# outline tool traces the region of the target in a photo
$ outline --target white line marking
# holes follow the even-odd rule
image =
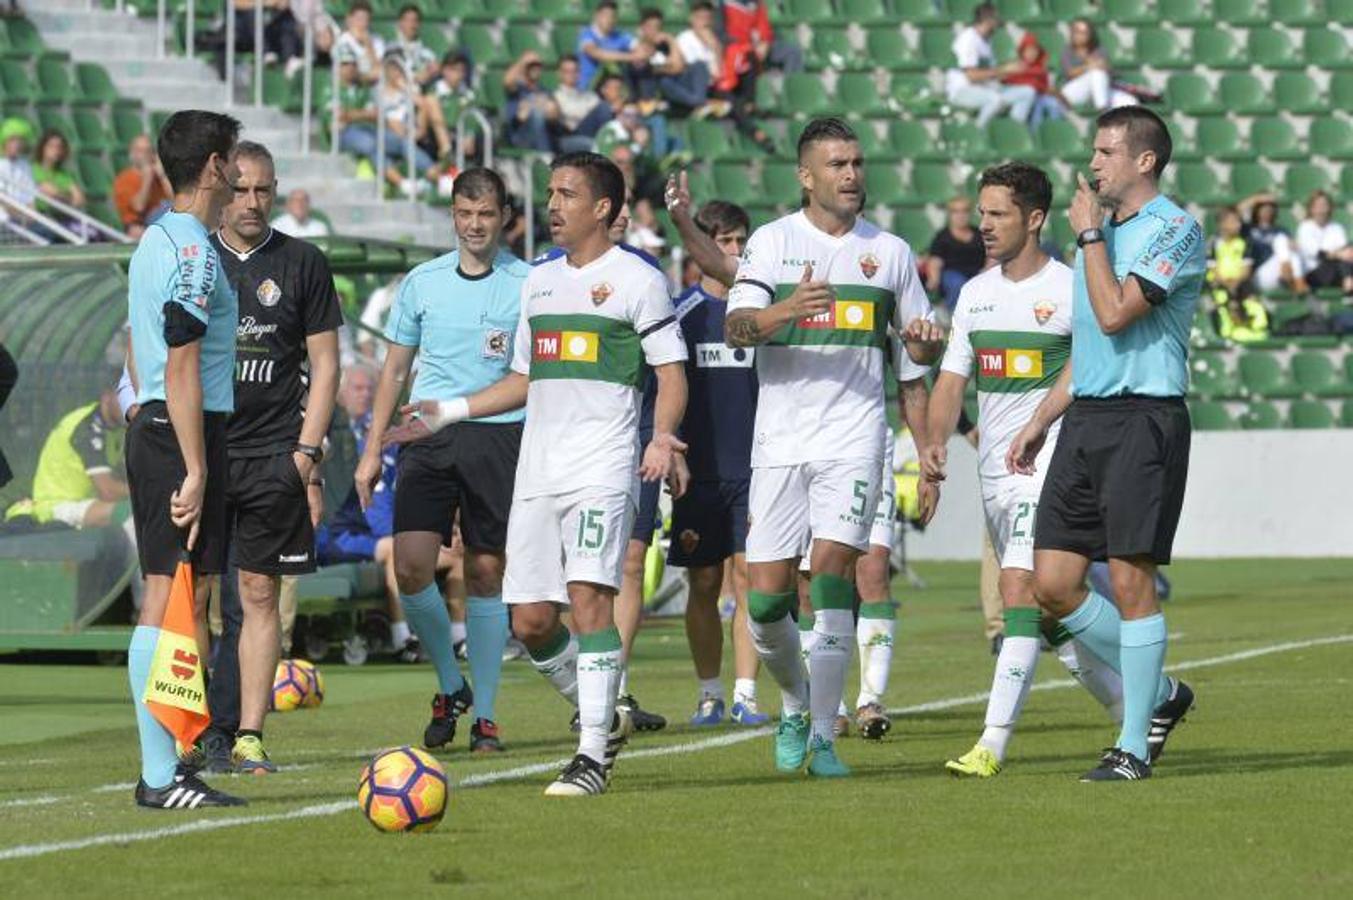
[[[126,844],[239,826],[333,815],[354,809],[353,800],[345,799],[279,813],[204,819],[168,827],[39,844],[17,845],[0,850],[0,861],[29,858],[111,844]],[[1185,671],[1252,659],[1273,654],[1322,646],[1353,642],[1353,633],[1308,640],[1287,642],[1204,659],[1188,661],[1169,667],[1169,671]],[[762,728],[680,744],[638,750],[625,754],[625,760],[690,753],[738,744],[768,734],[771,729]],[[465,778],[457,785],[465,788],[528,777],[557,769],[568,760],[534,764]],[[895,715],[941,710],[980,702],[988,697],[985,692],[929,702],[895,710]],[[1076,686],[1069,678],[1034,685],[1035,690],[1053,690]]]
[[[0,802],[0,808],[7,808],[40,806],[51,805],[60,802],[62,798],[57,796],[36,796],[38,797],[24,798]]]

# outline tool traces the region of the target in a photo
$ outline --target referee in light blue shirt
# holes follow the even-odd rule
[[[509,625],[501,594],[507,526],[524,418],[522,409],[480,419],[469,419],[466,398],[508,375],[514,334],[519,321],[520,293],[530,267],[499,245],[510,211],[506,187],[497,172],[473,167],[454,179],[452,210],[459,249],[413,269],[403,280],[384,333],[390,343],[375,398],[371,427],[354,480],[364,509],[370,504],[373,485],[380,474],[382,442],[416,354],[420,363],[409,404],[452,423],[430,435],[423,424],[407,424],[389,433],[391,437],[411,441],[401,450],[396,479],[394,523],[394,560],[399,592],[409,625],[436,668],[439,684],[423,743],[431,750],[448,745],[454,738],[457,720],[473,705],[476,713],[470,736],[471,751],[490,752],[502,750],[494,706]],[[452,646],[449,615],[433,576],[441,546],[449,543],[457,513],[464,545],[467,598],[467,645],[473,693],[458,670]]]
[[[1191,429],[1184,397],[1188,388],[1187,343],[1206,268],[1202,228],[1194,218],[1159,192],[1159,178],[1170,159],[1172,144],[1166,124],[1144,107],[1123,107],[1099,116],[1090,166],[1095,185],[1082,178],[1068,214],[1079,245],[1074,268],[1072,363],[1009,451],[1010,468],[1028,474],[1051,421],[1067,412],[1039,502],[1035,539],[1035,577],[1037,598],[1066,628],[1122,676],[1124,709],[1121,736],[1082,781],[1138,780],[1149,776],[1169,733],[1193,704],[1193,692],[1183,683],[1163,675],[1167,631],[1155,588],[1156,567],[1168,563],[1185,492]],[[1090,561],[1108,559],[1117,606],[1083,586]]]

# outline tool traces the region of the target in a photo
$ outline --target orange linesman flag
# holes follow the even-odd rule
[[[174,736],[181,748],[190,747],[209,723],[204,674],[204,659],[197,646],[194,609],[194,578],[192,564],[186,559],[181,559],[177,567],[143,699],[151,713]]]

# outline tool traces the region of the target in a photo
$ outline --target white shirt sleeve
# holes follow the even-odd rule
[[[958,375],[966,379],[971,378],[974,361],[974,353],[970,338],[965,291],[961,291],[958,298],[952,322],[947,348],[941,363],[941,369]]]
[[[981,38],[973,28],[967,27],[961,31],[955,39],[952,48],[959,69],[979,68],[983,66],[983,42]]]
[[[522,284],[519,319],[514,336],[513,345],[513,353],[510,367],[513,372],[524,375],[529,375],[531,355],[531,334],[528,313],[527,299],[530,280],[529,276]]]
[[[664,279],[659,275],[655,275],[634,300],[632,320],[636,331],[639,335],[646,362],[651,366],[656,366],[685,361],[688,356],[686,346]]]
[[[749,239],[739,264],[734,284],[728,295],[728,313],[740,309],[764,309],[770,306],[774,298],[777,279],[777,262],[779,255],[776,250],[775,234],[769,227],[762,227],[754,232]]]
[[[925,376],[931,367],[914,363],[906,352],[905,343],[900,337],[910,322],[918,318],[928,321],[933,321],[933,312],[928,298],[921,284],[915,258],[909,247],[904,245],[898,263],[900,269],[895,291],[896,303],[893,325],[899,337],[894,344],[894,368],[899,382],[911,381]]]
[[[1318,262],[1322,235],[1320,227],[1313,220],[1305,220],[1298,227],[1295,240],[1299,254],[1307,268],[1313,268]]]

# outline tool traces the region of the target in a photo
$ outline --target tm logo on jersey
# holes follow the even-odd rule
[[[595,332],[570,331],[537,332],[533,337],[533,361],[559,361],[596,363],[598,361],[599,339]]]
[[[1018,379],[1043,377],[1043,354],[1041,350],[1005,349],[978,349],[978,357],[981,376],[989,378],[1005,378]]]
[[[827,310],[814,316],[804,318],[798,322],[798,327],[806,329],[838,329],[872,331],[874,327],[874,307],[872,303],[858,301],[838,300]]]

